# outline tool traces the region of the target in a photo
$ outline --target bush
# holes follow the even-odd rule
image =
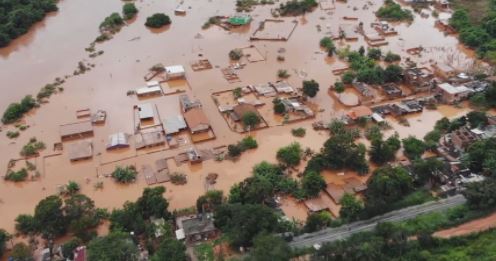
[[[317,172],[313,171],[309,171],[307,172],[306,172],[302,179],[302,188],[304,192],[306,197],[313,197],[317,196],[320,192],[320,191],[326,187],[326,183],[321,174]]]
[[[237,48],[232,50],[229,53],[229,57],[230,59],[235,61],[240,60],[243,55],[242,50]]]
[[[377,48],[370,48],[368,51],[367,56],[371,59],[376,60],[380,60],[382,54],[381,49]]]
[[[389,63],[394,62],[401,61],[401,56],[397,54],[395,54],[389,51],[385,56],[384,61]]]
[[[278,69],[277,75],[279,78],[286,79],[290,77],[290,75],[287,71],[287,70],[280,69],[279,71]]]
[[[239,157],[241,155],[242,151],[241,147],[235,144],[231,144],[227,146],[228,151],[228,155],[233,158]]]
[[[299,143],[295,142],[285,147],[280,148],[277,153],[277,159],[288,166],[295,166],[299,164],[302,156],[302,152],[303,152]]]
[[[252,136],[249,136],[244,138],[240,141],[239,145],[242,149],[244,151],[250,149],[254,149],[258,147],[258,143],[257,142]]]
[[[183,185],[187,183],[187,176],[185,174],[178,172],[173,172],[170,176],[171,182],[172,184],[179,185]]]
[[[39,141],[37,141],[37,139],[33,137],[33,138],[30,139],[29,143],[24,146],[23,147],[20,153],[22,155],[20,156],[28,157],[38,155],[39,151],[45,149],[45,145],[43,142]]]
[[[9,139],[13,139],[18,137],[21,134],[17,131],[7,131],[6,135]]]
[[[105,32],[114,33],[120,30],[120,29],[124,23],[123,19],[122,18],[119,13],[112,13],[110,16],[106,17],[99,27],[101,32]]]
[[[171,20],[170,17],[162,13],[157,13],[147,18],[145,25],[152,28],[159,28],[163,26],[171,24]]]
[[[134,3],[125,3],[123,7],[123,14],[125,19],[128,20],[134,18],[137,13],[138,13],[138,9],[136,7]]]
[[[342,76],[341,78],[343,83],[346,84],[351,84],[355,78],[356,77],[354,73],[350,71],[346,71]]]
[[[320,40],[320,47],[324,48],[327,52],[328,54],[328,56],[332,56],[336,51],[336,48],[334,43],[330,37],[325,37]]]
[[[136,180],[137,172],[134,166],[130,166],[122,167],[118,166],[112,173],[111,176],[119,183],[131,183],[135,181]]]
[[[28,173],[27,169],[24,168],[18,171],[10,171],[6,174],[5,179],[6,180],[10,181],[17,182],[25,181],[28,175]]]
[[[306,130],[307,129],[299,127],[301,128],[292,129],[292,131],[291,131],[293,136],[300,137],[304,137],[306,133]]]

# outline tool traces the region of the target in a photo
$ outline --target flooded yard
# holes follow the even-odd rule
[[[332,74],[332,70],[344,66],[343,62],[335,57],[329,59],[319,46],[319,40],[337,30],[339,24],[348,23],[342,16],[356,17],[367,26],[377,20],[372,12],[379,5],[363,0],[325,5],[301,17],[283,18],[284,22],[266,22],[264,30],[257,31],[260,23],[272,17],[270,7],[258,6],[251,14],[253,18],[251,26],[229,31],[214,25],[203,31],[202,26],[211,16],[234,14],[235,2],[231,0],[185,0],[183,5],[188,7],[186,16],[173,16],[177,1],[137,1],[139,15],[108,41],[95,46],[105,53],[90,59],[85,49],[98,35],[98,26],[104,18],[113,12],[120,12],[123,4],[119,1],[76,0],[62,0],[57,13],[52,14],[6,48],[0,49],[0,111],[27,94],[34,94],[43,86],[57,78],[72,74],[80,60],[96,64],[89,72],[69,78],[63,85],[64,90],[24,118],[22,123],[29,126],[17,139],[7,139],[5,132],[16,129],[13,125],[3,126],[0,137],[0,171],[7,171],[9,160],[20,158],[19,152],[32,136],[46,143],[46,149],[34,161],[40,176],[34,180],[20,183],[0,181],[0,227],[13,233],[15,216],[24,213],[32,213],[38,201],[56,192],[59,186],[75,181],[81,185],[82,192],[94,200],[97,207],[118,208],[127,200],[135,200],[147,185],[143,175],[139,174],[137,182],[129,185],[120,185],[100,174],[107,174],[120,164],[140,167],[160,159],[171,158],[191,147],[207,149],[236,143],[246,135],[233,130],[226,116],[219,112],[219,104],[234,105],[234,98],[230,91],[216,97],[218,104],[211,99],[214,93],[259,83],[276,82],[278,69],[286,69],[291,76],[287,81],[295,88],[300,88],[303,80],[315,79],[321,86],[316,97],[308,99],[308,105],[315,113],[314,119],[284,124],[284,118],[273,113],[272,97],[260,99],[266,104],[257,109],[270,127],[250,132],[257,140],[260,148],[246,152],[236,161],[221,161],[209,160],[196,164],[170,165],[170,170],[184,173],[189,181],[184,186],[164,182],[171,210],[191,207],[206,190],[205,177],[210,173],[217,173],[219,177],[213,188],[223,190],[226,196],[231,186],[251,175],[252,166],[264,160],[275,163],[277,149],[296,141],[317,152],[329,135],[324,131],[313,131],[311,123],[316,120],[328,121],[343,114],[348,109],[326,90],[340,77]],[[156,104],[160,120],[181,114],[178,90],[199,101],[216,138],[193,144],[194,139],[206,139],[206,133],[191,135],[188,130],[178,134],[185,137],[177,148],[163,145],[136,151],[133,139],[129,148],[112,151],[106,150],[109,135],[120,132],[135,134],[133,106],[145,103]],[[473,53],[460,47],[455,37],[445,35],[433,26],[436,19],[417,16],[412,24],[394,24],[399,35],[387,37],[388,45],[381,47],[383,52],[390,51],[406,56],[406,49],[421,46],[428,50],[420,56],[408,56],[412,61],[422,64],[438,61],[452,62],[463,69],[472,66]],[[89,138],[93,147],[93,158],[77,162],[69,161],[67,149],[71,142],[64,142],[62,151],[54,151],[54,144],[61,142],[59,125],[78,121],[75,112],[85,108],[107,111],[106,124],[93,126],[93,136]],[[160,85],[166,95],[141,99],[126,93],[147,84],[143,77],[157,63],[168,65],[180,64],[186,68],[186,80],[168,81]],[[429,131],[437,120],[443,117],[457,117],[468,110],[439,105],[438,110],[406,116],[410,126],[402,126],[394,119],[387,119],[393,128],[389,134],[397,131],[402,138],[411,135],[422,137]],[[245,51],[252,60],[236,71],[240,82],[228,83],[220,70],[231,65],[228,54],[231,49],[253,46]],[[160,10],[171,16],[172,25],[164,30],[149,30],[144,25],[146,17]],[[304,206],[289,199],[284,199],[282,208],[287,215],[301,221],[308,215]],[[360,35],[356,41],[336,40],[337,48],[344,48],[349,45],[352,50],[368,45]],[[189,65],[205,58],[211,63],[211,69],[195,70]],[[341,184],[343,177],[339,173],[324,172],[325,181]],[[300,126],[306,129],[305,138],[295,138],[290,130]],[[335,215],[339,212],[339,206],[328,197],[331,212]],[[353,99],[354,91],[346,91],[341,98],[347,101]],[[255,35],[260,38],[277,38],[282,41],[249,40]],[[249,94],[246,99],[257,98]],[[346,178],[356,174],[346,173]],[[364,182],[367,177],[357,177]],[[101,181],[103,188],[96,188]],[[21,161],[16,168],[24,166]]]

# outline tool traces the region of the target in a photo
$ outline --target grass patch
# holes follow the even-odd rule
[[[407,195],[402,199],[400,201],[396,202],[392,205],[392,209],[399,209],[411,206],[422,204],[436,199],[428,190],[424,189],[420,189],[420,190],[415,191]]]
[[[196,256],[199,261],[213,261],[215,260],[214,256],[213,245],[210,243],[203,243],[194,247],[194,252]]]

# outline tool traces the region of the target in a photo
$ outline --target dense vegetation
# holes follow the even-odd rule
[[[281,3],[278,10],[280,15],[283,16],[295,16],[302,15],[308,12],[311,12],[314,8],[318,6],[318,5],[317,1],[313,0],[292,0],[290,1],[285,3]]]
[[[385,0],[384,5],[376,12],[376,16],[380,18],[385,20],[396,21],[409,21],[413,20],[413,15],[410,10],[402,9],[400,5],[392,0]]]
[[[241,155],[241,153],[245,151],[250,149],[254,149],[258,147],[258,143],[252,136],[248,136],[244,138],[241,141],[236,144],[232,144],[228,145],[228,154],[231,158],[235,158]]]
[[[130,183],[135,181],[136,180],[137,172],[134,166],[130,166],[122,167],[118,166],[112,173],[111,175],[117,182],[122,183]]]
[[[342,82],[346,84],[352,83],[355,79],[359,82],[363,82],[369,84],[380,84],[392,82],[397,82],[402,79],[403,68],[395,64],[390,64],[384,69],[375,62],[383,57],[382,56],[380,49],[370,48],[366,56],[364,48],[358,51],[351,51],[348,49],[342,49],[338,51],[339,56],[347,60],[351,68],[342,75]]]
[[[361,174],[366,174],[369,169],[367,161],[365,157],[366,153],[366,146],[360,143],[355,143],[355,140],[358,136],[357,130],[351,129],[347,129],[343,122],[335,121],[330,124],[331,137],[325,142],[323,147],[320,152],[312,157],[307,166],[307,170],[311,170],[319,172],[324,169],[347,169],[354,170]]]
[[[460,41],[469,47],[477,50],[479,57],[491,62],[496,62],[496,6],[494,1],[487,1],[490,3],[485,15],[480,13],[477,14],[479,18],[472,20],[467,9],[472,8],[469,6],[464,6],[462,8],[455,11],[450,19],[450,24],[460,33],[459,36]]]
[[[33,24],[43,19],[48,12],[57,11],[56,0],[24,0],[22,1],[0,1],[0,47],[6,46],[13,40],[26,33]]]
[[[20,119],[24,116],[24,114],[30,111],[37,106],[37,104],[35,100],[31,95],[27,95],[22,99],[20,103],[11,103],[7,108],[3,115],[2,120],[4,124],[12,123]]]
[[[157,13],[147,18],[145,25],[148,27],[155,28],[159,28],[163,26],[171,24],[171,20],[170,17],[162,13]]]

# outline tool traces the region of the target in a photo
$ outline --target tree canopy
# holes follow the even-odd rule
[[[88,245],[87,251],[87,255],[88,261],[112,261],[116,260],[131,261],[135,261],[139,260],[139,254],[138,249],[129,234],[124,232],[114,231],[107,235],[108,236],[98,237],[90,241]]]
[[[159,28],[163,26],[171,24],[171,20],[170,17],[162,13],[156,13],[151,16],[147,18],[145,25],[152,28]]]
[[[307,96],[312,98],[316,96],[319,90],[319,85],[316,81],[312,79],[313,80],[307,80],[303,81],[303,94]]]

